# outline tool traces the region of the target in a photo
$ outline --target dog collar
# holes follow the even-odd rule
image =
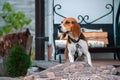
[[[80,39],[83,39],[84,41],[85,38],[83,34],[81,34],[78,39],[79,40],[76,40],[72,38],[68,35],[68,42],[71,43],[71,41],[75,43],[79,42]]]

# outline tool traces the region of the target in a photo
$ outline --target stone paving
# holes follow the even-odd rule
[[[59,62],[54,60],[49,61],[39,60],[35,61],[37,60],[33,61],[33,66],[36,66],[46,69],[48,68],[59,64]]]
[[[84,62],[76,62],[72,63],[66,63],[55,65],[43,71],[39,72],[32,73],[32,74],[25,77],[24,80],[120,80],[120,76],[118,76],[116,75],[117,71],[115,67],[108,65],[95,66],[91,67],[86,63]]]
[[[33,61],[33,66],[35,66],[35,67],[39,67],[39,71],[36,71],[35,72],[34,71],[26,75],[27,77],[24,78],[24,77],[19,77],[20,78],[0,77],[0,80],[51,80],[50,78],[52,77],[53,79],[52,80],[62,80],[61,77],[55,77],[57,75],[57,76],[60,76],[59,72],[63,74],[62,72],[60,72],[61,70],[58,69],[62,68],[62,66],[65,66],[63,64],[66,63],[63,61],[62,64],[59,64],[59,61],[54,61],[53,59],[52,61],[44,61],[45,60]],[[61,66],[61,67],[55,69],[57,69],[57,72],[52,72],[52,71],[49,71],[50,70],[56,67],[56,66]],[[101,65],[101,63],[98,62],[99,63],[95,62],[95,64],[97,63],[97,64],[101,65],[101,68],[106,68],[105,67]],[[110,73],[110,71],[106,70],[103,71],[104,73]],[[44,73],[44,75],[41,76],[45,78],[40,78],[39,76],[40,76],[40,74],[43,74]],[[36,78],[36,79],[29,79],[34,76],[34,78]],[[39,74],[39,76],[35,76],[35,74]],[[63,80],[69,80],[69,79],[65,79],[63,78]],[[119,63],[116,63],[114,62],[115,64],[119,64]],[[115,70],[119,69],[120,70],[120,67]],[[70,69],[66,69],[66,70],[70,70]],[[68,66],[68,68],[71,66]],[[99,75],[96,75],[96,76],[99,76]],[[104,76],[101,76],[101,77],[104,77]],[[111,79],[111,80],[114,80],[114,79]],[[119,79],[116,79],[116,80],[119,80]],[[54,69],[53,71],[55,71]],[[47,72],[48,70],[49,72]],[[28,79],[28,77],[30,78]],[[37,79],[39,77],[39,79]],[[106,63],[105,61],[104,62]],[[97,69],[100,70],[100,69]],[[67,71],[64,71],[67,72]],[[85,79],[88,80],[88,79]],[[109,79],[106,79],[109,80]],[[42,69],[40,70],[40,69]],[[42,71],[42,70],[44,70]],[[44,72],[42,73],[42,72]],[[45,73],[46,72],[46,74]],[[56,73],[54,74],[54,73]],[[112,62],[112,61],[111,61]],[[110,64],[111,65],[111,64]],[[98,66],[98,65],[97,65]],[[65,70],[65,69],[64,69]],[[72,70],[72,69],[71,69]],[[77,72],[77,71],[76,71]],[[83,71],[82,71],[83,72]],[[120,72],[120,71],[119,71]],[[90,76],[90,75],[89,75]],[[91,75],[92,76],[92,75]],[[113,76],[113,75],[112,75]],[[54,78],[53,77],[54,77]],[[115,77],[116,78],[116,77]],[[26,78],[27,78],[27,79]]]
[[[23,80],[23,78],[16,78],[4,77],[0,77],[0,80]]]

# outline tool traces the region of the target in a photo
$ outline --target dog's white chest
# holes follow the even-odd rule
[[[80,40],[78,43],[74,43],[68,44],[68,49],[70,52],[69,53],[74,55],[75,53],[75,51],[77,51],[80,57],[82,55],[84,48],[87,48],[84,46],[87,46],[85,41],[84,40]]]

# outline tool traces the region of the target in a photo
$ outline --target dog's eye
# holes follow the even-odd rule
[[[74,24],[73,20],[71,23]]]
[[[66,21],[65,24],[69,24],[71,22]]]

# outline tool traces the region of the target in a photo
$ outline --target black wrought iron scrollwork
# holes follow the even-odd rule
[[[86,15],[83,17],[82,15],[78,15],[78,20],[80,20],[79,24],[80,23],[85,22],[87,25],[88,23],[89,22],[85,21],[89,19],[89,17],[90,16]],[[81,17],[81,21],[80,19]]]
[[[113,9],[113,6],[111,4],[107,4],[106,7],[107,9],[111,9],[110,12],[109,12],[102,16],[90,22],[85,21],[88,20],[89,20],[89,16],[87,15],[84,16],[78,15],[78,20],[80,20],[80,22],[79,23],[85,22],[87,24],[91,24],[99,20],[108,15],[112,13]],[[79,19],[81,18],[82,20]]]
[[[84,19],[85,18],[81,15],[78,15],[78,19],[80,22],[78,23],[82,23]]]
[[[61,17],[66,18],[66,17],[56,12],[56,8],[59,9],[61,9],[62,8],[60,4],[56,4],[53,9],[55,13]]]
[[[110,9],[111,10],[107,13],[103,15],[92,21],[88,22],[89,18],[89,16],[88,15],[82,16],[83,15],[78,15],[77,20],[78,18],[79,23],[83,23],[83,22],[87,24],[91,24],[97,21],[110,14],[113,12],[113,6],[110,4],[106,4],[105,8],[106,6],[106,9]],[[67,18],[66,17],[58,13],[57,14],[56,7],[58,10],[62,8],[63,7],[59,4],[56,4],[54,7],[54,13],[63,18]]]

